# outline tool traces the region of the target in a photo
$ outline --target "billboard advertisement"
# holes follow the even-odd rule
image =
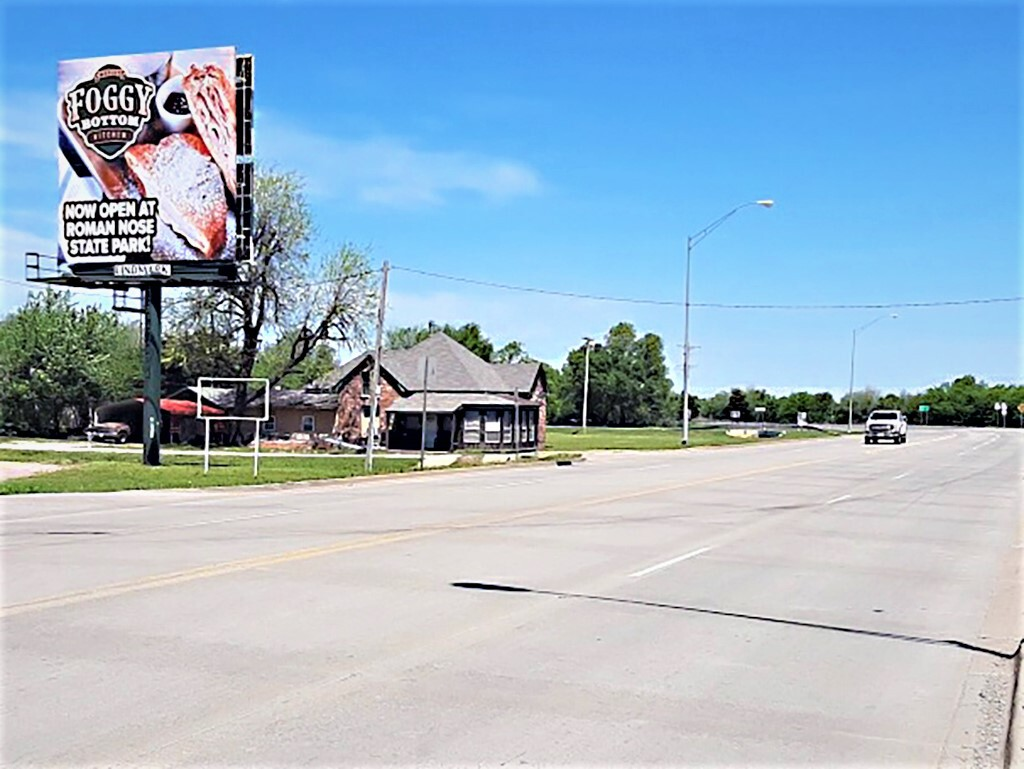
[[[58,115],[60,182],[58,260],[74,273],[126,277],[171,277],[173,266],[233,263],[244,255],[239,235],[245,231],[242,220],[249,209],[246,173],[241,170],[239,153],[252,152],[238,134],[248,129],[247,116],[237,114],[241,99],[235,82],[239,63],[234,47],[212,48],[62,61],[58,67]],[[251,104],[242,108],[251,115]]]

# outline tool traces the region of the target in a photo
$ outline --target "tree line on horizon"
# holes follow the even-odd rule
[[[36,293],[0,322],[0,376],[6,384],[0,391],[0,425],[8,432],[45,436],[58,436],[83,427],[97,405],[138,395],[141,388],[141,343],[139,325],[123,321],[116,312],[74,306],[68,293],[50,289]],[[615,427],[677,426],[682,418],[682,395],[672,390],[661,337],[653,333],[639,334],[631,323],[618,323],[591,347],[588,405],[588,425]],[[1024,420],[1017,407],[1024,402],[1024,385],[988,384],[968,374],[917,393],[881,393],[870,388],[853,392],[853,421],[862,423],[872,409],[901,409],[916,424],[998,427],[1004,422],[993,406],[1000,401],[1008,404],[1007,427],[1022,427]],[[781,397],[750,387],[733,389],[704,398],[691,395],[691,418],[730,422],[736,412],[740,420],[795,424],[801,412],[811,424],[845,424],[848,418],[848,396],[837,399],[829,392],[794,392]],[[197,376],[229,376],[238,371],[240,350],[213,327],[188,328],[186,323],[170,329],[164,348],[165,391],[195,383]],[[294,359],[298,332],[294,330],[268,344],[259,345],[248,375],[273,377],[281,387],[301,389],[326,375],[341,363],[330,346],[318,343],[297,364]],[[513,340],[498,346],[474,322],[458,326],[429,324],[389,329],[384,343],[388,349],[408,348],[440,330],[489,363],[518,363],[534,361],[520,342]],[[543,364],[547,380],[548,422],[554,425],[581,425],[586,348],[583,344],[569,351],[561,367]],[[920,407],[929,407],[926,418]]]
[[[591,347],[588,404],[588,425],[618,427],[675,426],[683,419],[682,394],[673,391],[665,359],[663,342],[658,334],[649,333],[639,336],[633,325],[622,321]],[[1024,419],[1016,407],[1024,402],[1024,385],[989,385],[969,374],[918,393],[882,393],[872,388],[853,391],[853,420],[861,424],[873,409],[902,409],[914,423],[957,426],[999,426],[1003,421],[992,406],[1000,401],[1008,404],[1007,426],[1021,427]],[[845,424],[849,416],[849,395],[836,399],[832,393],[799,391],[777,397],[759,388],[734,388],[703,398],[690,394],[691,418],[729,421],[736,412],[739,420],[794,424],[802,412],[810,424]],[[474,322],[460,326],[429,324],[395,328],[386,333],[386,348],[410,348],[440,330],[488,362],[507,363],[533,361],[522,344],[513,340],[498,348]],[[586,359],[584,344],[570,351],[560,368],[543,363],[548,384],[548,421],[556,425],[581,425]],[[918,408],[928,406],[927,416]],[[763,416],[754,409],[764,408]]]

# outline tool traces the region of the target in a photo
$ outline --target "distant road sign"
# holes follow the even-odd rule
[[[930,411],[930,406],[928,405],[920,405],[919,408],[919,412],[926,413]]]
[[[741,411],[731,411],[730,413],[730,417],[735,420],[736,420],[740,419],[741,415]]]
[[[762,413],[766,412],[766,407],[755,407],[754,411],[756,412],[754,413]]]
[[[1020,403],[1017,408],[1018,412],[1022,414],[1024,414],[1024,403]]]

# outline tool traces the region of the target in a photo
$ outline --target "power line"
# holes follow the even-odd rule
[[[1024,300],[1024,296],[999,297],[913,302],[875,303],[807,304],[753,304],[729,303],[692,302],[690,306],[707,309],[812,311],[817,310],[851,310],[870,309],[875,310],[929,308],[1018,303]],[[392,265],[390,269],[448,281],[518,292],[594,301],[666,307],[684,307],[681,301],[589,294],[507,284],[433,272],[406,267]],[[44,288],[46,284],[0,278],[0,283],[36,289]],[[68,290],[82,293],[95,291],[95,288],[59,286],[57,290]],[[309,283],[309,287],[336,283],[335,279]],[[365,277],[377,271],[371,271],[360,276]]]
[[[743,304],[691,302],[691,306],[712,309],[760,310],[824,310],[917,308],[1012,303],[1024,300],[1022,296],[920,302],[825,304]],[[664,300],[588,294],[506,284],[438,273],[406,267],[392,265],[391,269],[433,278],[506,290],[578,299],[644,305],[682,307],[685,303],[675,300]]]

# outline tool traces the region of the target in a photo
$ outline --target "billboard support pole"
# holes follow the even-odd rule
[[[160,439],[161,435],[160,414],[162,333],[161,314],[162,287],[158,284],[150,284],[144,290],[145,343],[143,359],[144,386],[143,391],[143,464],[150,466],[160,466]]]

